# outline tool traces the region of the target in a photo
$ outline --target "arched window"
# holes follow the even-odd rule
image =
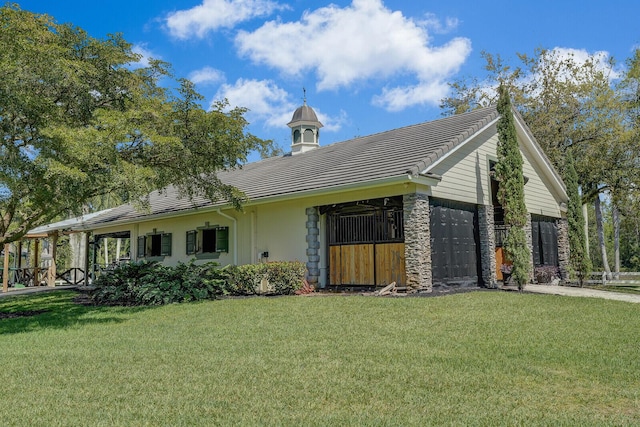
[[[296,129],[293,134],[293,142],[294,144],[302,142],[301,141],[301,135],[300,131]]]
[[[314,134],[312,129],[306,129],[304,132],[304,142],[311,142],[311,143],[315,142],[314,139]]]

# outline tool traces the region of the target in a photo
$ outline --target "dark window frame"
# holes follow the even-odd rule
[[[139,237],[137,238],[138,245],[136,253],[138,258],[161,259],[168,256],[171,256],[172,252],[172,233],[159,232],[155,231]]]
[[[229,227],[216,225],[212,226],[207,225],[187,232],[186,251],[187,255],[194,255],[198,258],[204,258],[217,257],[222,253],[229,253]]]

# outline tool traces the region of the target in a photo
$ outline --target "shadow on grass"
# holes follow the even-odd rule
[[[127,320],[130,314],[148,310],[155,307],[107,307],[78,304],[73,300],[81,293],[74,291],[52,291],[40,294],[19,295],[7,297],[0,299],[0,335],[17,333],[30,332],[46,329],[62,329],[75,326],[110,323],[121,323]]]

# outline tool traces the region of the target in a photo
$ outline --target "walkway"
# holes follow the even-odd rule
[[[640,303],[640,295],[636,294],[629,294],[584,288],[563,286],[543,285],[528,285],[523,289],[527,292],[546,294],[550,294],[566,296],[587,297],[607,299],[635,303]]]
[[[27,294],[36,293],[46,292],[60,290],[73,290],[78,289],[78,285],[60,285],[55,287],[41,286],[33,287],[15,288],[11,288],[6,292],[2,292],[0,287],[0,297],[19,295],[23,295]]]

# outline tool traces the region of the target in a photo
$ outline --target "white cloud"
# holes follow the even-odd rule
[[[132,52],[136,54],[141,55],[141,57],[138,62],[131,65],[135,68],[142,67],[149,67],[149,60],[153,58],[154,59],[161,59],[160,56],[153,54],[152,51],[147,48],[146,44],[140,44],[132,46]]]
[[[229,101],[231,107],[245,107],[249,109],[247,115],[251,122],[258,120],[263,121],[269,126],[276,127],[281,127],[290,121],[292,114],[296,107],[289,99],[288,93],[276,85],[273,81],[269,80],[238,79],[234,84],[223,84],[214,97],[216,101],[225,98]]]
[[[189,80],[196,84],[213,84],[221,82],[225,80],[224,72],[220,70],[210,67],[205,67],[203,68],[192,72],[189,76]]]
[[[223,84],[214,97],[214,102],[226,98],[229,102],[231,107],[245,107],[249,109],[247,116],[250,122],[263,121],[267,127],[282,128],[290,121],[295,110],[299,105],[293,102],[289,94],[274,82],[269,80],[239,79],[233,84]],[[323,123],[325,131],[338,131],[346,119],[346,113],[342,112],[339,118],[329,117],[314,107],[319,120]]]
[[[340,114],[338,117],[328,116],[319,109],[318,108],[314,108],[319,121],[323,124],[322,130],[325,132],[336,132],[340,130],[344,124],[348,122],[348,116],[345,110],[340,110]]]
[[[384,80],[400,76],[413,78],[412,84],[392,89],[387,89],[375,99],[375,103],[389,109],[399,110],[411,105],[426,103],[437,104],[440,98],[438,87],[445,85],[446,79],[456,72],[467,58],[471,50],[470,39],[456,38],[441,47],[429,46],[428,25],[406,17],[399,11],[393,12],[384,7],[381,0],[354,0],[350,6],[343,8],[332,5],[304,13],[300,21],[284,23],[275,21],[268,22],[254,32],[240,31],[236,39],[240,54],[251,58],[254,62],[265,64],[287,74],[297,76],[312,70],[318,76],[317,90],[337,89],[373,79]],[[431,89],[426,95],[417,93],[424,88]]]
[[[427,13],[425,18],[421,22],[422,25],[431,30],[435,33],[441,34],[445,34],[450,32],[456,29],[459,24],[459,20],[456,18],[445,18],[444,24],[435,14]]]
[[[189,9],[177,11],[169,14],[165,19],[166,25],[171,35],[180,39],[186,39],[193,36],[200,38],[205,37],[208,32],[217,30],[221,28],[231,28],[239,23],[256,17],[267,16],[277,10],[288,9],[287,5],[281,5],[274,1],[268,0],[203,0],[202,4]]]
[[[580,66],[591,61],[594,65],[596,70],[604,73],[610,80],[614,80],[620,77],[620,73],[613,67],[610,61],[611,59],[609,52],[603,51],[599,51],[591,53],[583,49],[566,48],[560,47],[556,47],[549,52],[550,56],[558,62],[565,61],[571,61],[576,65]],[[567,80],[573,79],[577,76],[567,74],[561,77]]]
[[[446,96],[449,89],[447,83],[441,80],[421,83],[413,86],[398,87],[392,88],[384,88],[382,94],[373,97],[373,104],[385,108],[389,111],[402,111],[407,105],[412,105],[438,102]]]

